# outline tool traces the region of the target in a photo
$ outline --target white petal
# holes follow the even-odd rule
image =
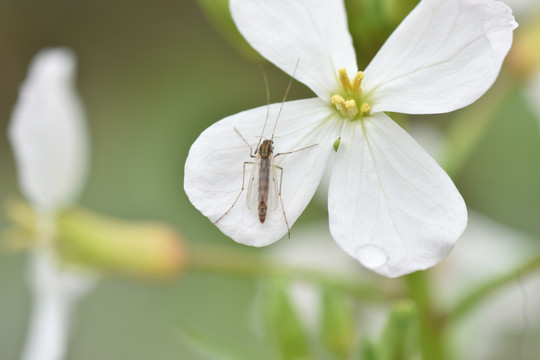
[[[249,148],[235,131],[235,127],[252,147],[254,152],[260,136],[267,110],[267,105],[228,117],[214,124],[204,131],[191,147],[185,166],[184,188],[192,204],[213,222],[230,210],[217,224],[221,231],[237,242],[253,246],[264,246],[276,241],[286,234],[287,228],[280,205],[275,211],[268,213],[264,225],[259,222],[257,211],[249,211],[246,202],[247,186],[251,165],[246,164],[244,189],[235,206],[230,209],[241,190],[244,162],[251,161]],[[331,118],[337,113],[319,99],[315,98],[285,103],[279,121],[275,135],[274,154],[290,151],[317,144],[317,146],[288,155],[276,157],[276,165],[283,167],[282,197],[287,220],[290,226],[294,223],[311,199],[318,185],[334,142],[339,135],[340,123]],[[280,104],[272,104],[270,108],[270,116],[264,136],[270,138]]]
[[[401,128],[383,113],[379,113],[361,122],[348,122],[344,127],[329,189],[329,209],[330,229],[334,238],[343,249],[367,267],[382,275],[394,277],[433,266],[446,256],[466,226],[467,213],[464,201],[448,176],[430,156]]]
[[[309,87],[320,97],[328,101],[331,95],[340,90],[337,72],[338,68],[346,68],[351,75],[357,73],[356,57],[352,43],[352,39],[348,31],[346,15],[343,0],[303,0],[299,1],[279,0],[231,0],[230,5],[233,18],[239,30],[253,48],[270,61],[290,75],[299,60],[299,65],[294,77]]]
[[[365,71],[364,88],[367,93],[371,93],[372,112],[389,111],[414,114],[443,113],[461,108],[477,100],[494,82],[500,70],[501,65],[512,43],[513,30],[517,27],[509,7],[500,2],[489,0],[423,0],[407,17],[393,33],[372,61]]]
[[[17,162],[19,182],[24,195],[36,206],[45,210],[51,210],[73,202],[80,193],[86,173],[88,158],[88,141],[82,105],[74,86],[74,76],[76,61],[72,52],[66,49],[48,49],[39,53],[32,62],[27,78],[21,86],[18,100],[14,108],[9,128],[9,136]]]

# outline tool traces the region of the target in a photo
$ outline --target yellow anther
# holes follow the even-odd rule
[[[371,107],[370,106],[368,103],[363,103],[360,108],[360,112],[361,116],[365,116],[370,114]]]
[[[364,73],[361,71],[359,71],[355,76],[353,80],[352,86],[352,90],[356,95],[360,97],[362,95],[362,91],[361,87],[362,81],[364,77]]]
[[[336,105],[341,104],[345,105],[345,100],[342,96],[335,94],[337,95],[333,95],[331,99],[332,104]]]
[[[347,115],[347,116],[352,118],[358,114],[358,108],[357,108],[355,100],[351,99],[345,102],[345,107]]]
[[[353,89],[353,86],[345,68],[340,68],[339,70],[338,68],[339,79],[341,83],[342,87],[345,92],[347,92]]]
[[[355,95],[359,97],[362,95],[362,91],[361,87],[362,81],[364,77],[364,72],[360,71],[355,75],[352,82],[351,81],[345,68],[338,69],[339,79],[343,89],[345,93],[351,92]]]
[[[341,96],[339,95],[335,95],[331,97],[332,104],[336,105],[336,109],[340,111],[345,117],[351,117],[351,118],[357,115],[358,113],[358,108],[357,108],[355,100],[352,99],[346,100]]]
[[[339,112],[345,117],[353,120],[357,118],[357,116],[363,116],[370,115],[370,105],[365,101],[366,99],[362,95],[362,82],[364,78],[364,73],[360,71],[356,73],[352,81],[349,77],[345,68],[340,68],[338,71],[339,78],[343,91],[341,95],[336,94],[331,97],[331,101]]]

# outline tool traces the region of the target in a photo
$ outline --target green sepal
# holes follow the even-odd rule
[[[322,299],[320,335],[326,348],[333,354],[336,359],[341,359],[345,360],[349,359],[353,350],[356,337],[354,315],[350,303],[343,292],[329,288],[322,289]]]
[[[419,342],[419,332],[418,313],[414,302],[410,300],[404,300],[397,303],[391,308],[389,316],[381,337],[378,348],[379,356],[378,360],[403,360],[414,359],[420,353]]]
[[[359,354],[357,358],[359,360],[381,360],[379,351],[377,347],[372,341],[368,340],[364,340],[361,344]]]

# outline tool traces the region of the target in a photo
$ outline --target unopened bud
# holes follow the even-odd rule
[[[101,216],[82,209],[73,209],[60,214],[57,219],[56,238],[56,243],[59,256],[66,261],[75,263],[90,267],[100,271],[147,277],[170,277],[178,273],[185,264],[186,251],[182,243],[182,236],[168,225],[151,222],[128,222]]]
[[[533,74],[536,70],[540,68],[540,48],[539,44],[540,34],[540,13],[538,13],[532,17],[533,20],[519,27],[515,34],[514,41],[511,51],[509,53],[509,64],[517,75],[524,77],[527,77]]]

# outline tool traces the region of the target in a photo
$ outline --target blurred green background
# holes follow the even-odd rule
[[[13,157],[5,136],[12,106],[16,100],[18,86],[25,77],[29,61],[42,47],[67,46],[75,50],[79,60],[78,87],[86,107],[92,144],[91,174],[80,203],[97,212],[129,219],[166,221],[177,227],[191,241],[211,241],[234,245],[192,207],[183,191],[183,167],[190,145],[202,130],[220,118],[265,102],[265,89],[257,66],[246,62],[210,26],[193,1],[32,1],[26,2],[4,1],[0,2],[0,114],[2,133],[0,140],[0,202],[18,194]],[[123,279],[105,278],[97,290],[83,302],[77,317],[77,325],[67,359],[165,359],[194,358],[179,340],[178,321],[191,323],[254,349],[259,345],[249,330],[246,309],[250,307],[255,289],[254,282],[215,276],[189,275],[177,281],[160,284],[144,283]],[[21,349],[27,324],[30,300],[26,284],[26,254],[0,252],[0,359],[16,359]],[[0,225],[6,225],[5,216],[1,214]],[[284,76],[280,81],[285,88],[287,80]]]
[[[264,84],[256,62],[236,51],[209,22],[195,2],[182,0],[130,1],[0,1],[0,158],[0,203],[19,195],[13,158],[5,133],[19,85],[25,77],[29,61],[43,47],[64,46],[73,48],[79,59],[78,86],[87,111],[92,145],[91,173],[80,204],[98,212],[127,219],[165,221],[178,228],[190,242],[211,243],[261,253],[264,249],[247,249],[227,238],[191,205],[183,191],[183,167],[190,145],[207,126],[224,117],[266,103]],[[180,340],[178,323],[187,323],[254,352],[265,352],[268,346],[254,331],[250,314],[258,281],[219,275],[189,273],[176,280],[161,283],[141,282],[129,279],[107,277],[81,304],[67,358],[79,360],[108,359],[199,359]],[[540,139],[537,120],[518,88],[499,107],[488,128],[464,165],[453,177],[469,207],[540,239]],[[27,326],[30,301],[26,283],[26,253],[0,252],[0,359],[18,359]],[[271,65],[265,63],[264,68],[269,78],[272,102],[280,101],[289,78]],[[324,204],[313,203],[294,226],[327,220]],[[418,118],[411,121],[433,122],[442,129],[448,128],[454,114]],[[289,99],[312,96],[302,84],[294,83]],[[384,30],[373,45],[375,49],[384,39]],[[5,216],[0,214],[0,228],[8,225]]]

